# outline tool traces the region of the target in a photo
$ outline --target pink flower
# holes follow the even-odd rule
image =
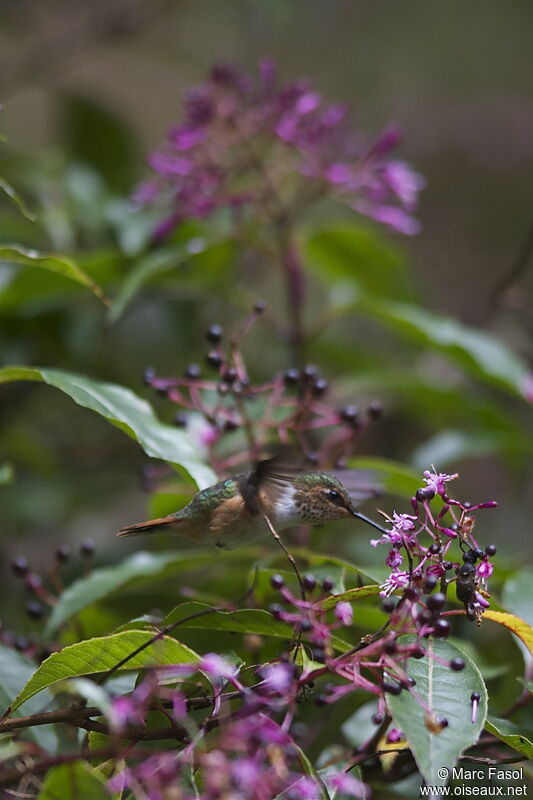
[[[370,797],[370,792],[368,786],[358,779],[346,772],[339,772],[326,777],[326,783],[333,789],[343,795],[364,799]]]
[[[395,569],[400,566],[403,562],[403,558],[399,551],[395,548],[390,549],[385,561],[386,565],[393,569]]]
[[[238,675],[238,668],[233,664],[216,653],[209,653],[204,656],[198,666],[198,668],[212,677],[219,679],[233,680]]]
[[[338,603],[335,607],[335,616],[342,624],[347,626],[351,624],[353,619],[353,610],[351,604],[343,601]]]
[[[424,480],[428,487],[432,489],[437,494],[442,496],[446,494],[446,483],[451,480],[458,478],[458,473],[450,474],[431,472],[429,470],[425,470],[423,474],[424,476]]]
[[[477,569],[477,573],[478,577],[485,579],[489,578],[493,574],[494,565],[488,559],[484,559],[478,564]]]
[[[415,526],[415,521],[417,520],[417,516],[406,514],[398,514],[395,512],[393,512],[392,522],[395,530],[399,531],[406,532],[414,530]]]
[[[381,591],[379,592],[380,596],[387,596],[398,589],[405,588],[409,583],[410,577],[409,572],[397,571],[391,573],[385,582],[385,583],[380,586]]]

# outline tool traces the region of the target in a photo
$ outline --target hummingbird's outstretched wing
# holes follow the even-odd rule
[[[350,497],[356,507],[368,499],[381,496],[383,493],[383,488],[376,479],[375,474],[368,470],[343,468],[343,469],[328,470],[328,473],[334,476],[343,485]]]
[[[313,471],[292,453],[283,452],[273,457],[260,461],[244,480],[240,487],[247,508],[253,515],[261,513],[261,496],[265,497],[267,503],[270,507],[282,499],[287,489],[300,475]],[[382,490],[369,471],[354,469],[339,469],[335,470],[327,470],[327,474],[333,475],[344,487],[356,507],[368,498],[381,496]]]

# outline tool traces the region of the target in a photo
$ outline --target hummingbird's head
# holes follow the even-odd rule
[[[294,503],[302,522],[313,524],[347,518],[354,515],[355,510],[351,500],[346,490],[334,476],[323,473],[306,473],[298,477],[295,488]]]

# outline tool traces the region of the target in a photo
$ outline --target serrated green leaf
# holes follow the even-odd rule
[[[45,778],[43,786],[36,800],[87,800],[110,800],[111,796],[106,787],[106,779],[86,762],[82,760],[60,765],[49,770]]]
[[[34,673],[36,668],[35,663],[25,656],[12,648],[0,644],[0,713],[4,712],[12,703]],[[57,747],[57,739],[52,725],[36,726],[25,729],[24,736],[44,749],[55,754]],[[28,715],[42,711],[44,707],[53,703],[53,697],[50,692],[46,692],[38,699],[30,700],[26,706],[24,713]],[[9,715],[16,717],[21,715],[13,707]]]
[[[160,582],[170,577],[192,569],[213,564],[213,553],[206,549],[167,553],[152,553],[141,551],[132,555],[116,566],[95,569],[90,574],[75,581],[61,594],[50,615],[45,632],[47,636],[53,635],[59,627],[80,611],[119,591],[131,591],[155,582]],[[223,559],[232,562],[245,559],[247,554],[237,551],[230,551],[220,555]]]
[[[152,638],[153,634],[145,631],[127,631],[76,643],[52,654],[37,669],[13,703],[14,710],[42,690],[71,678],[106,672],[116,666],[120,661]],[[151,644],[127,662],[121,669],[126,670],[175,664],[194,663],[200,659],[195,652],[172,637],[166,636]]]
[[[520,727],[509,720],[490,716],[486,720],[485,728],[487,731],[497,737],[511,747],[524,755],[529,759],[533,759],[533,732],[528,732],[527,736],[520,728]]]
[[[74,260],[62,255],[44,254],[34,250],[29,250],[16,245],[9,246],[5,245],[0,247],[0,261],[35,268],[42,268],[56,273],[88,288],[106,305],[108,301],[102,289]]]
[[[90,379],[70,372],[44,368],[18,367],[12,366],[0,370],[0,383],[22,380],[43,382],[60,390],[68,395],[79,405],[98,413],[141,445],[146,454],[152,457],[165,460],[188,473],[201,489],[217,481],[216,476],[210,468],[202,462],[198,447],[186,432],[160,422],[149,403],[125,387]]]
[[[402,691],[399,696],[388,696],[388,703],[395,726],[403,731],[418,767],[429,786],[444,786],[447,780],[439,776],[439,770],[451,769],[463,751],[476,742],[485,723],[487,711],[487,691],[481,675],[473,662],[460,650],[446,641],[428,639],[426,656],[421,660],[409,659],[406,665],[407,674],[416,681],[416,685],[411,691]],[[433,719],[441,715],[448,720],[448,726],[436,733],[426,728],[426,715],[429,711]],[[475,721],[470,720],[472,705],[470,699],[472,692],[479,692],[480,698]],[[461,657],[465,663],[465,668],[459,672],[452,671],[448,666],[450,659]],[[414,641],[414,637],[400,637],[399,643]]]

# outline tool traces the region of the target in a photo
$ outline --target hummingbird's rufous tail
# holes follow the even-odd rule
[[[175,525],[178,521],[173,515],[168,517],[160,518],[135,524],[121,528],[116,535],[120,537],[125,536],[131,536],[155,532],[156,530],[164,528],[170,525]]]

